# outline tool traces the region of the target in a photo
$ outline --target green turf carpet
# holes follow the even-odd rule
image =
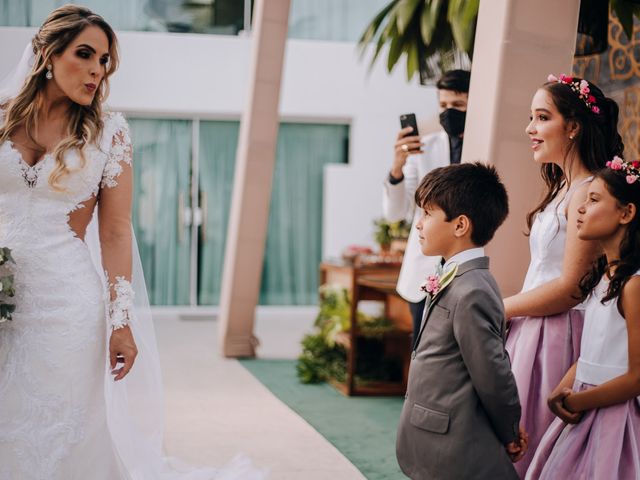
[[[345,397],[328,384],[310,385],[301,384],[296,377],[295,361],[285,360],[244,360],[240,363],[282,401],[303,418],[330,442],[358,468],[368,480],[387,480],[406,479],[398,467],[395,456],[396,429],[402,406],[403,399],[399,397]]]

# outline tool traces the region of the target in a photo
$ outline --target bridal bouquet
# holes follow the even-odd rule
[[[14,278],[7,267],[7,263],[15,263],[11,255],[11,250],[7,248],[0,248],[0,323],[7,321],[12,319],[12,314],[15,309],[15,305],[8,303],[8,299],[14,296]]]

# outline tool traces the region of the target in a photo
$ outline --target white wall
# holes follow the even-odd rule
[[[325,185],[323,256],[338,256],[343,247],[350,244],[372,244],[372,220],[381,214],[381,185],[390,165],[400,113],[415,112],[420,120],[431,118],[437,113],[435,88],[419,86],[416,81],[408,85],[402,65],[390,76],[382,67],[386,57],[368,75],[368,61],[360,61],[355,45],[348,43],[289,40],[287,50],[280,109],[283,120],[350,123],[351,127],[349,165],[329,165],[326,170]],[[250,38],[181,34],[121,32],[119,36],[122,60],[120,69],[113,78],[109,103],[112,108],[133,115],[172,117],[197,117],[209,119],[239,119],[245,106],[250,52]],[[34,29],[24,28],[0,28],[0,79],[9,72],[18,60]]]

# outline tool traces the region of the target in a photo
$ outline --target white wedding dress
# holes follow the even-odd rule
[[[73,171],[62,178],[63,191],[54,190],[47,181],[56,161],[49,153],[32,167],[26,164],[15,146],[8,141],[0,145],[0,247],[12,248],[15,265],[16,310],[11,321],[0,324],[0,480],[166,480],[259,479],[265,476],[245,458],[237,458],[224,468],[198,470],[180,467],[162,456],[163,415],[162,390],[153,326],[148,311],[136,310],[131,326],[139,351],[133,370],[123,381],[115,382],[109,371],[107,346],[110,332],[105,309],[108,295],[99,252],[88,245],[98,245],[95,216],[84,240],[78,237],[69,225],[70,215],[97,196],[99,204],[101,189],[115,188],[123,167],[131,165],[132,151],[126,122],[121,114],[104,114],[104,131],[98,143],[85,148],[86,164],[81,170],[78,153],[68,152],[64,160]],[[138,301],[146,301],[143,279],[133,277],[132,282]]]

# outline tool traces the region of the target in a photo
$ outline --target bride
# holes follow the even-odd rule
[[[12,248],[15,263],[16,310],[12,321],[0,324],[0,480],[112,480],[257,479],[265,476],[241,456],[221,469],[194,470],[162,457],[162,389],[157,352],[144,284],[131,227],[132,182],[132,148],[127,124],[122,115],[103,111],[103,103],[108,93],[108,79],[118,67],[117,39],[111,27],[101,17],[81,6],[65,5],[52,12],[35,35],[13,75],[0,93],[0,247]]]

